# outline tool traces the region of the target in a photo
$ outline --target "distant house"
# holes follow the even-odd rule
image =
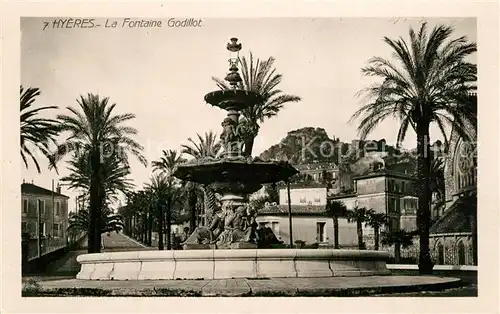
[[[280,186],[279,195],[279,204],[270,204],[259,210],[257,220],[259,224],[270,227],[278,238],[285,243],[290,243],[288,211],[288,204],[290,201],[292,212],[292,229],[294,241],[300,240],[310,244],[333,246],[334,240],[333,220],[325,214],[327,201],[338,201],[344,203],[349,210],[356,206],[375,210],[377,212],[387,214],[390,218],[390,224],[389,228],[413,230],[416,228],[416,215],[417,201],[413,185],[413,179],[407,174],[395,172],[382,168],[375,168],[378,169],[360,176],[351,177],[350,189],[343,192],[328,190],[327,185],[315,181],[321,179],[320,171],[314,181],[291,184],[289,201],[286,186]],[[339,245],[345,248],[357,246],[356,223],[348,223],[346,219],[340,217],[339,222]],[[369,247],[373,245],[373,229],[363,225],[365,241]],[[324,167],[315,166],[307,167],[300,167],[307,172],[316,171],[320,168],[321,172],[329,170]],[[336,174],[335,178],[339,178],[342,174],[336,166],[331,168]]]
[[[31,183],[23,183],[21,186],[21,232],[30,238],[36,240],[40,237],[43,253],[63,247],[67,244],[68,208],[68,201],[69,197],[62,194],[59,187],[54,191],[49,190]],[[30,255],[37,255],[36,242],[35,249],[30,249]]]
[[[334,242],[333,235],[333,218],[326,216],[327,189],[326,185],[315,183],[297,184],[291,185],[290,192],[290,201],[292,213],[292,222],[293,242],[298,241],[304,241],[306,245],[317,244],[323,246],[332,246]],[[281,187],[279,191],[279,204],[270,204],[259,210],[256,220],[259,225],[271,228],[279,240],[283,241],[286,245],[290,243],[288,208],[289,201],[286,187]],[[340,227],[342,230],[341,245],[345,247],[353,247],[357,244],[356,239],[356,228],[355,224],[349,224],[345,221],[342,221]]]

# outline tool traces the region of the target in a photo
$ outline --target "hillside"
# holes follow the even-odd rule
[[[292,164],[297,165],[315,163],[331,163],[348,165],[351,171],[360,174],[369,170],[371,165],[376,163],[383,164],[386,168],[403,172],[411,172],[414,168],[414,157],[407,153],[403,153],[397,150],[394,146],[388,145],[384,139],[376,141],[364,141],[354,140],[350,142],[344,142],[334,136],[331,139],[323,128],[306,127],[291,131],[279,143],[272,146],[263,152],[259,157],[264,160],[287,160]]]

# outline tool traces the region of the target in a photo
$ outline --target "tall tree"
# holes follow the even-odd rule
[[[379,213],[375,212],[372,208],[368,212],[367,218],[366,225],[372,227],[374,230],[374,248],[375,250],[379,250],[380,238],[380,231],[382,227],[388,224],[388,216],[384,213]]]
[[[155,174],[151,179],[151,181],[146,188],[151,193],[149,193],[152,198],[153,210],[156,215],[158,225],[157,226],[159,240],[158,243],[158,249],[163,251],[164,247],[163,237],[165,226],[165,212],[167,216],[167,249],[170,250],[171,248],[170,244],[171,240],[169,235],[170,231],[171,218],[170,218],[172,191],[173,187],[172,178],[167,176],[163,173]]]
[[[132,181],[128,176],[131,174],[129,165],[121,161],[119,154],[114,154],[114,155],[104,160],[100,168],[103,188],[105,197],[102,201],[109,202],[113,202],[117,201],[120,192],[125,195],[130,192],[133,187]],[[72,159],[68,161],[68,168],[70,174],[60,179],[67,184],[70,189],[84,191],[85,194],[88,194],[90,190],[91,174],[91,168],[89,154],[85,152],[81,154],[73,154]]]
[[[379,57],[373,57],[362,70],[365,75],[380,78],[380,81],[361,91],[359,95],[365,95],[368,103],[364,105],[353,115],[352,119],[361,118],[358,130],[363,140],[378,124],[389,117],[396,117],[400,123],[397,139],[400,145],[404,139],[410,126],[415,132],[417,139],[417,194],[419,199],[417,215],[417,221],[420,239],[419,270],[420,274],[431,274],[433,266],[429,250],[430,207],[431,195],[429,180],[431,159],[429,129],[431,124],[435,123],[444,135],[445,147],[449,146],[445,130],[446,125],[452,126],[463,138],[470,139],[466,129],[467,122],[477,126],[477,117],[470,93],[476,90],[477,66],[466,61],[466,58],[477,50],[476,43],[469,42],[465,36],[450,40],[454,28],[442,25],[437,26],[428,34],[427,24],[423,23],[418,31],[409,28],[409,43],[401,38],[395,40],[385,37],[384,40],[392,50],[396,62]]]
[[[277,88],[283,78],[282,74],[276,74],[276,70],[274,67],[275,58],[271,57],[263,61],[259,59],[255,60],[252,53],[250,52],[249,58],[243,57],[239,60],[241,65],[242,81],[239,85],[239,88],[258,93],[262,99],[257,103],[253,104],[241,112],[245,122],[247,131],[249,135],[245,142],[244,155],[249,156],[252,154],[254,140],[259,131],[260,125],[267,119],[277,115],[286,103],[293,102],[298,102],[302,99],[297,96],[287,94]],[[213,77],[218,87],[224,90],[232,89],[224,80]]]
[[[100,253],[101,235],[99,227],[100,214],[105,196],[105,187],[103,177],[102,164],[108,158],[115,158],[115,153],[120,156],[119,160],[127,164],[129,154],[135,155],[144,165],[148,165],[142,154],[143,147],[131,137],[137,134],[137,129],[123,124],[136,116],[130,113],[113,115],[116,104],[109,104],[109,98],[102,98],[94,94],[88,94],[86,97],[82,96],[77,100],[78,108],[68,107],[69,114],[58,115],[61,132],[69,132],[69,137],[59,147],[54,159],[54,163],[60,160],[67,154],[72,153],[88,155],[90,167],[89,200],[89,207],[90,215],[88,253]]]
[[[153,161],[153,166],[155,170],[163,173],[164,175],[162,178],[162,186],[167,190],[165,195],[166,199],[166,226],[167,246],[167,250],[171,250],[172,239],[171,238],[171,228],[172,212],[174,204],[179,198],[179,193],[177,188],[176,188],[178,184],[177,180],[173,177],[173,173],[178,165],[186,161],[178,152],[174,150],[164,151],[162,152],[162,156],[159,161]]]
[[[328,217],[332,217],[334,230],[334,246],[335,250],[340,248],[339,243],[339,218],[342,217],[346,217],[347,215],[347,209],[344,203],[337,201],[328,201],[327,203],[326,210]]]
[[[346,216],[347,220],[349,223],[354,222],[356,223],[358,242],[358,247],[361,251],[362,250],[366,249],[366,246],[363,240],[363,223],[364,223],[368,220],[369,210],[364,207],[360,207],[356,206],[353,209],[347,210]]]
[[[25,90],[21,84],[20,89],[20,132],[21,156],[26,168],[28,168],[28,158],[31,158],[39,174],[41,170],[34,148],[38,149],[52,164],[52,158],[51,145],[56,146],[56,138],[59,132],[58,125],[56,120],[39,117],[41,113],[46,112],[53,109],[57,109],[57,106],[46,106],[34,108],[34,104],[37,97],[41,95],[40,89],[29,87]]]
[[[187,145],[182,145],[182,153],[187,155],[195,159],[214,158],[218,157],[222,147],[221,142],[217,139],[217,135],[211,131],[206,133],[203,138],[200,134],[197,134],[198,142],[195,141],[190,138],[187,140],[191,143]],[[199,194],[199,185],[192,183],[186,183],[187,193],[189,204],[188,206],[191,214],[191,222],[190,224],[191,228],[195,227],[197,203],[197,194]],[[217,206],[217,199],[213,190],[210,186],[206,185],[202,187],[202,189],[205,209],[203,214],[207,217],[211,217],[211,213],[215,211]]]

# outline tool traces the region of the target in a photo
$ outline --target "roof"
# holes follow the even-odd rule
[[[388,170],[386,169],[381,169],[383,170],[379,170],[371,172],[366,174],[353,177],[353,180],[365,179],[369,178],[385,176],[389,177],[393,177],[407,179],[411,180],[412,176],[401,172]]]
[[[325,215],[325,205],[291,205],[292,213],[294,215]],[[289,211],[288,205],[279,205],[275,206],[268,206],[263,208],[258,211],[258,215],[267,215],[271,214],[276,215],[281,215],[285,214],[288,215],[288,209]]]
[[[459,233],[471,232],[471,215],[477,215],[477,191],[467,196],[463,197],[454,202],[449,209],[445,211],[444,215],[435,222],[429,229],[430,234]]]
[[[295,168],[300,171],[303,172],[318,170],[337,170],[338,168],[337,164],[333,163],[312,163],[310,164],[303,164],[295,165]]]
[[[60,193],[58,193],[55,191],[49,190],[31,183],[22,183],[21,186],[21,193],[24,194],[28,194],[43,195],[50,196],[54,195],[55,196],[67,198],[69,199],[69,197]]]
[[[327,186],[327,184],[318,182],[311,181],[309,182],[298,182],[290,183],[290,189],[298,189],[317,188],[326,188]],[[284,184],[280,184],[276,185],[279,186],[280,189],[287,189],[287,187],[286,183],[282,183]]]

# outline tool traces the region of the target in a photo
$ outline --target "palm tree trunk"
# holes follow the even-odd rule
[[[151,247],[152,245],[152,241],[153,223],[154,218],[153,220],[152,210],[148,216],[148,230],[147,241],[147,245]]]
[[[395,263],[398,264],[400,263],[401,253],[401,245],[398,243],[393,244],[395,245]]]
[[[358,242],[358,246],[359,250],[361,250],[365,249],[363,239],[362,221],[358,221],[356,222],[357,226],[357,230]]]
[[[171,250],[172,248],[171,243],[172,245],[171,232],[171,197],[168,197],[167,201],[166,218],[166,234],[167,250]]]
[[[246,141],[245,144],[245,148],[243,154],[245,156],[251,156],[254,144],[254,137],[252,137]]]
[[[380,235],[379,229],[378,227],[374,227],[374,248],[375,250],[379,250],[379,236],[380,238],[379,233]]]
[[[158,218],[158,249],[160,250],[164,250],[163,232],[164,228],[164,210],[163,204],[159,204],[159,208],[158,209],[159,213]]]
[[[100,187],[101,183],[99,179],[100,167],[100,155],[99,148],[95,148],[91,153],[91,173],[90,196],[89,204],[90,210],[90,217],[88,235],[88,253],[100,253],[101,247],[101,236],[99,231],[100,209],[101,202],[100,195]]]
[[[432,270],[433,266],[429,250],[430,207],[431,195],[429,181],[431,155],[430,154],[429,131],[429,123],[417,123],[417,190],[418,200],[417,223],[419,234],[419,274],[432,274]]]
[[[334,247],[335,249],[339,249],[339,224],[338,217],[334,216],[333,218],[334,234]]]

